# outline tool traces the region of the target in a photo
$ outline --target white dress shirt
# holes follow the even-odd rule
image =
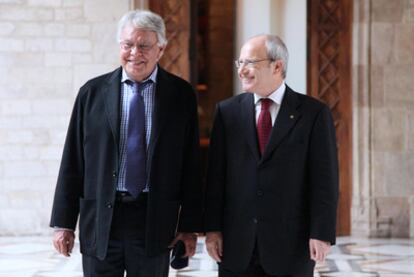
[[[284,82],[282,82],[282,84],[273,92],[267,97],[273,101],[269,108],[269,111],[271,115],[272,126],[274,126],[275,121],[278,113],[280,109],[280,106],[282,102],[284,94],[285,94],[286,86]],[[265,97],[260,96],[256,94],[254,94],[255,111],[256,127],[257,125],[258,120],[261,110],[261,102],[260,100]]]

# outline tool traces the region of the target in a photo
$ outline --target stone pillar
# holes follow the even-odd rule
[[[414,177],[414,95],[412,91],[414,87],[414,79],[412,75],[414,68],[414,7],[413,1],[405,0],[388,1],[384,0],[374,0],[370,1],[354,1],[360,12],[360,17],[355,18],[354,39],[354,68],[356,72],[354,76],[355,121],[354,128],[356,133],[354,150],[357,154],[354,162],[355,174],[354,178],[353,233],[363,233],[375,237],[410,237],[410,221],[413,217],[410,206],[414,191],[413,181]],[[365,233],[363,227],[368,227]]]
[[[370,203],[371,187],[371,181],[370,174],[371,170],[370,155],[370,102],[369,65],[369,32],[370,10],[370,0],[363,0],[354,2],[353,6],[354,10],[353,45],[352,68],[353,116],[352,114],[353,122],[353,181],[352,200],[351,223],[351,233],[356,235],[365,236],[369,236],[370,224],[370,215],[371,207]]]

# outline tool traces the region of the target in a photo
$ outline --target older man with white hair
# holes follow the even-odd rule
[[[219,263],[219,277],[312,277],[315,262],[322,262],[335,242],[336,214],[338,194],[338,165],[334,123],[329,107],[313,98],[293,91],[285,82],[288,58],[287,48],[279,37],[270,34],[252,37],[241,47],[240,56],[235,62],[244,93],[218,103],[211,137],[205,207],[206,246],[211,257]]]
[[[186,257],[194,255],[196,244],[196,232],[201,231],[202,189],[199,173],[199,143],[196,96],[190,84],[162,69],[158,64],[167,44],[163,19],[158,15],[148,11],[137,10],[126,13],[119,22],[118,33],[121,67],[111,72],[88,81],[80,90],[74,106],[65,144],[55,195],[50,226],[55,228],[54,246],[62,255],[69,256],[74,244],[76,222],[79,215],[79,234],[83,263],[84,276],[95,277],[123,277],[126,271],[128,277],[168,277],[170,248],[180,241],[184,243]]]

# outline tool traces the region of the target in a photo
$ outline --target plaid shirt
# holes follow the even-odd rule
[[[127,151],[127,137],[128,129],[129,107],[129,103],[132,96],[134,92],[131,86],[126,83],[129,78],[123,69],[121,83],[122,83],[121,90],[121,112],[120,135],[120,146],[119,144],[120,161],[119,174],[117,182],[117,191],[126,191],[125,184],[126,163]],[[145,107],[145,118],[146,140],[147,150],[148,148],[152,126],[152,119],[154,104],[154,100],[156,81],[158,67],[156,67],[149,77],[143,81],[152,80],[152,82],[150,82],[143,88],[142,93],[144,103]],[[146,189],[145,187],[144,191],[149,191],[149,185],[147,180]]]

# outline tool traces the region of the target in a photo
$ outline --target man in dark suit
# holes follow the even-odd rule
[[[335,225],[338,191],[338,169],[335,130],[329,108],[315,99],[295,92],[284,84],[288,59],[288,52],[282,40],[276,36],[268,35],[261,35],[252,38],[245,43],[236,64],[244,93],[219,103],[217,107],[211,137],[205,213],[206,247],[211,257],[219,263],[219,277],[236,276],[313,276],[315,261],[323,261],[335,239]]]
[[[168,276],[170,248],[179,240],[183,241],[186,249],[185,256],[194,256],[196,244],[196,233],[201,229],[202,199],[202,190],[199,173],[199,144],[196,96],[189,83],[167,72],[157,65],[166,47],[165,28],[162,18],[152,12],[136,10],[124,15],[118,25],[121,67],[107,74],[94,78],[81,87],[75,103],[65,144],[54,200],[50,226],[55,227],[54,246],[62,255],[69,256],[74,244],[74,232],[78,216],[80,245],[83,256],[84,276],[113,277],[129,276],[155,277]]]

